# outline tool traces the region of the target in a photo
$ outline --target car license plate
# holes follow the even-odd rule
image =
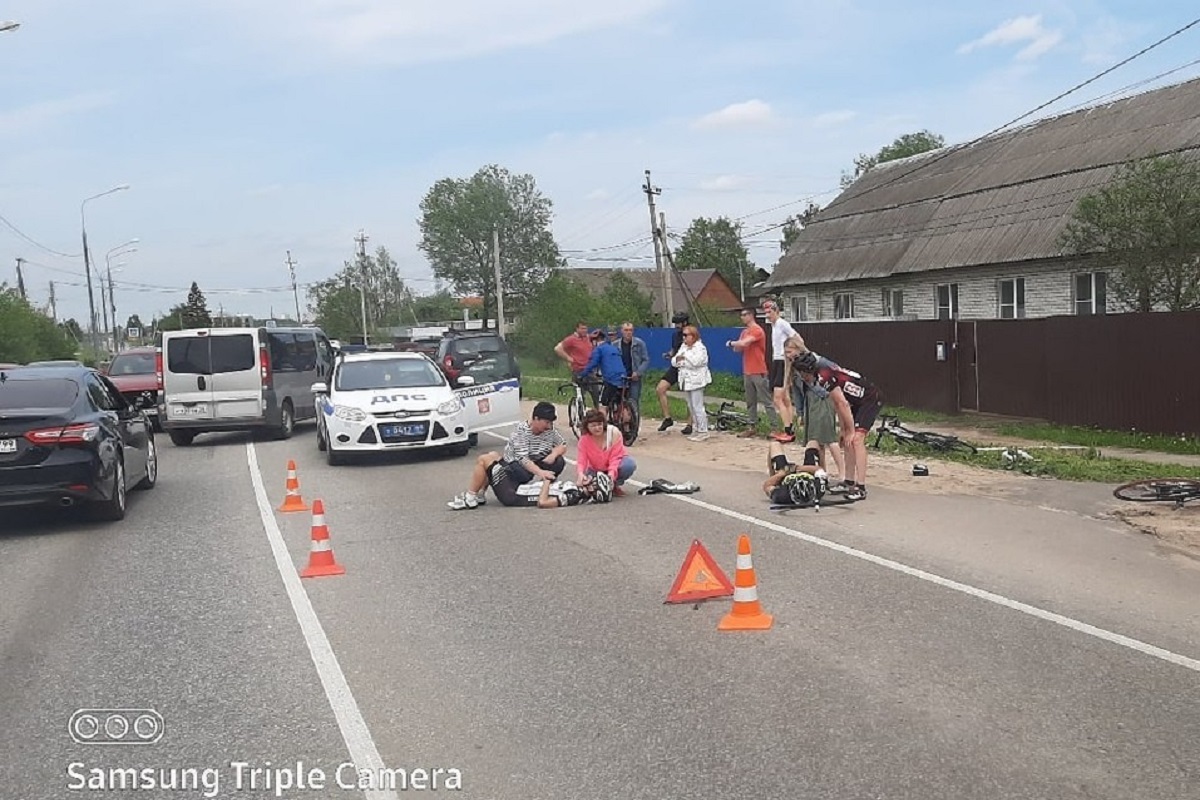
[[[426,433],[424,424],[409,424],[407,425],[393,425],[385,426],[382,433],[385,437],[408,436],[422,436]]]
[[[0,439],[0,453],[15,453],[17,450],[17,441],[14,439]]]
[[[199,416],[208,414],[208,404],[200,403],[189,406],[175,406],[173,410],[174,416]]]

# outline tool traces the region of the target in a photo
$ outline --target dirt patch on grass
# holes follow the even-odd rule
[[[1112,515],[1140,532],[1152,535],[1165,544],[1200,558],[1200,504],[1177,508],[1167,505],[1133,504],[1126,503],[1113,510]]]

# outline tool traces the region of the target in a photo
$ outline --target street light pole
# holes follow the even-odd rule
[[[104,192],[85,198],[80,204],[81,229],[86,278],[87,282],[90,318],[89,316],[90,337],[93,362],[98,363],[99,357],[99,346],[96,327],[96,314],[90,255],[88,246],[85,215],[86,204],[92,200],[120,191],[130,188],[128,184],[123,184]]]
[[[119,347],[119,338],[117,334],[118,325],[116,315],[114,289],[112,279],[111,257],[136,252],[138,248],[129,246],[139,243],[140,239],[134,238],[110,249],[105,256],[107,278],[108,304],[104,305],[103,279],[101,296],[105,319],[105,339],[112,335],[112,345],[114,353]]]

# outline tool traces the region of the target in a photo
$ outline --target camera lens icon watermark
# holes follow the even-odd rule
[[[162,738],[165,728],[163,717],[154,709],[80,709],[72,714],[68,726],[69,734],[74,742],[81,744],[129,745],[144,745],[156,743]]]

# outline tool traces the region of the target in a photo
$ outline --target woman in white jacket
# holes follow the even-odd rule
[[[704,388],[712,382],[711,374],[708,366],[709,360],[707,350],[700,338],[698,329],[691,324],[683,328],[683,343],[673,360],[673,364],[678,368],[679,386],[687,395],[687,401],[695,426],[694,432],[688,439],[696,442],[706,440],[709,436],[706,411],[704,405]]]

